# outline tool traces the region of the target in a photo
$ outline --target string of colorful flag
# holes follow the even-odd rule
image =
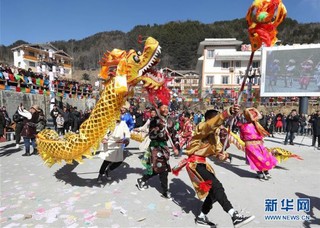
[[[8,85],[0,84],[0,90],[12,91],[26,93],[35,94],[39,94],[49,96],[54,96],[66,98],[75,98],[79,99],[88,98],[96,98],[96,95],[91,93],[70,92],[60,91],[62,92],[57,91],[57,92],[50,91],[46,89],[34,89],[26,87],[22,87],[12,86]]]

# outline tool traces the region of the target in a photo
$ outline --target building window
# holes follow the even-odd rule
[[[214,58],[214,50],[208,50],[207,53],[207,58]]]
[[[29,66],[31,67],[35,67],[36,66],[35,62],[29,62]]]
[[[236,84],[241,84],[241,76],[239,74],[236,78]]]
[[[18,67],[21,67],[21,62],[18,62]]]
[[[229,76],[222,76],[222,84],[229,84]]]
[[[31,51],[29,51],[29,56],[35,56],[35,53]]]
[[[225,62],[224,60],[221,64],[222,68],[225,69],[229,69],[230,65],[230,62]]]
[[[193,80],[193,84],[198,84],[198,80]]]
[[[260,62],[258,61],[253,61],[252,66],[254,68],[259,68],[260,66]]]
[[[206,85],[210,85],[214,84],[214,76],[206,76]]]
[[[236,61],[235,64],[236,69],[237,68],[241,68],[241,61]]]
[[[260,85],[260,77],[254,77],[253,80],[253,84],[256,85]]]
[[[19,50],[18,49],[17,54],[18,57],[21,56],[21,50]]]

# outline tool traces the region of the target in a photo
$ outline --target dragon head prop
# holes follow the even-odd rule
[[[113,131],[117,121],[120,117],[120,107],[124,104],[129,93],[128,87],[132,87],[143,80],[144,86],[148,91],[167,91],[162,89],[165,85],[166,80],[162,74],[158,74],[152,69],[159,61],[157,57],[160,52],[160,47],[158,41],[150,37],[146,41],[142,53],[131,50],[127,52],[119,49],[115,49],[110,52],[105,53],[100,63],[102,67],[100,73],[100,75],[104,82],[104,90],[101,92],[100,97],[93,109],[88,119],[83,122],[79,129],[79,133],[68,133],[62,138],[53,130],[44,130],[38,133],[37,138],[37,145],[40,156],[48,166],[51,166],[64,160],[68,163],[72,163],[74,159],[81,164],[83,156],[90,157],[98,149],[103,138],[108,130]]]
[[[285,19],[287,12],[285,7],[281,0],[255,0],[252,4],[247,13],[246,18],[248,25],[249,37],[252,47],[252,51],[259,49],[263,42],[267,46],[271,46],[275,44],[277,40],[277,28],[280,23]]]
[[[127,87],[132,87],[136,85],[141,81],[143,82],[143,86],[148,89],[154,89],[156,90],[162,87],[166,82],[165,78],[162,74],[158,74],[154,67],[159,61],[158,56],[161,52],[161,48],[158,41],[152,37],[148,37],[145,42],[144,48],[142,52],[133,50],[132,49],[127,52],[123,50],[117,49],[113,49],[111,52],[107,51],[100,62],[101,67],[100,76],[105,81],[113,77],[122,77],[125,82]]]

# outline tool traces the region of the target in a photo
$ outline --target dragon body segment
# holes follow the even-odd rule
[[[89,118],[80,126],[79,133],[67,133],[64,138],[60,139],[57,133],[52,130],[45,130],[39,133],[37,137],[37,145],[40,155],[48,166],[51,166],[57,162],[60,163],[63,159],[68,163],[72,163],[73,159],[80,163],[82,162],[82,156],[91,157],[92,151],[97,149],[107,129],[113,129],[116,121],[120,115],[120,108],[124,102],[123,97],[115,95],[114,85],[111,80],[106,87],[106,89],[102,92],[100,100],[98,101]]]
[[[102,67],[100,73],[100,75],[104,82],[104,89],[100,95],[100,98],[91,113],[89,118],[80,126],[79,133],[68,133],[62,138],[53,130],[44,130],[38,133],[37,138],[37,145],[40,156],[49,167],[64,160],[68,163],[72,163],[74,159],[81,164],[83,156],[91,157],[93,152],[97,149],[107,130],[113,130],[118,119],[120,119],[120,109],[125,102],[128,94],[132,93],[132,89],[138,82],[142,81],[147,89],[159,90],[165,82],[165,78],[158,74],[152,68],[158,61],[157,56],[160,52],[159,42],[150,36],[145,43],[144,49],[142,53],[131,50],[127,52],[122,50],[116,49],[105,54],[100,63]],[[119,78],[126,82],[126,89],[120,88],[118,84]],[[120,85],[123,87],[123,83]]]

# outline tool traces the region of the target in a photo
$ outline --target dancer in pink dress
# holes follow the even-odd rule
[[[238,125],[240,129],[240,135],[241,139],[245,142],[245,150],[247,159],[252,170],[256,171],[260,180],[267,180],[271,178],[271,176],[268,171],[277,165],[277,161],[275,157],[268,151],[264,145],[263,138],[270,134],[260,125],[258,121],[261,117],[260,113],[257,109],[253,108],[248,108],[244,110],[244,115],[247,122],[245,123],[239,123]]]

